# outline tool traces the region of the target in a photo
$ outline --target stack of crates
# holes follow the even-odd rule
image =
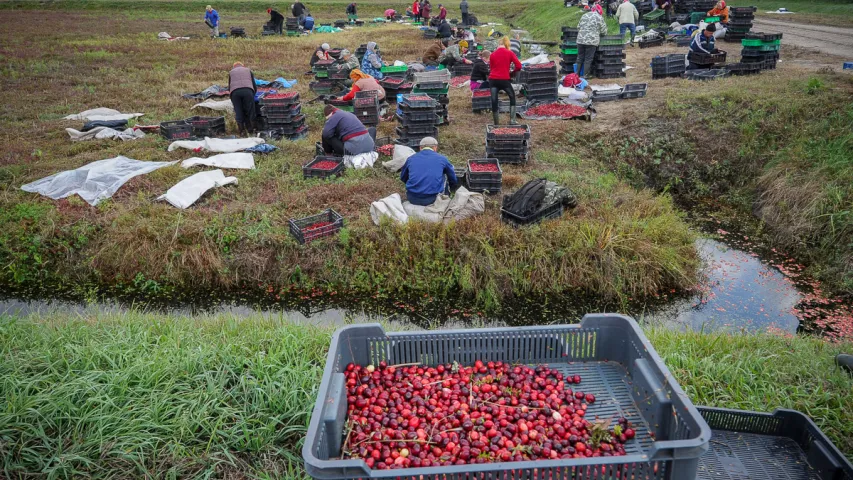
[[[760,63],[762,70],[771,69],[775,69],[778,60],[782,34],[747,33],[742,41],[742,63]]]
[[[422,94],[427,95],[437,101],[436,112],[439,117],[439,124],[444,125],[449,123],[449,115],[448,111],[449,99],[449,92],[451,76],[450,71],[446,70],[437,70],[415,73],[412,94]]]
[[[330,71],[340,74],[341,73],[334,68],[335,61],[330,59],[331,60],[318,60],[312,67],[312,71],[315,76],[315,81],[309,84],[309,89],[313,92],[319,95],[326,94],[331,94],[335,86],[335,81],[329,79]]]
[[[584,73],[586,77],[593,73],[596,78],[606,79],[625,77],[626,75],[623,69],[625,68],[625,41],[623,36],[615,35],[602,36],[599,46],[595,53],[593,65],[593,72],[585,72]]]
[[[545,103],[550,103],[558,100],[558,73],[556,63],[550,62],[544,64],[524,66],[520,73],[519,80],[524,87],[525,95],[528,100],[533,100]]]
[[[304,137],[309,130],[305,122],[305,115],[301,113],[301,106],[299,92],[284,92],[282,93],[268,94],[259,99],[260,109],[259,123],[262,130],[270,131],[273,137],[282,137],[294,140]]]
[[[500,160],[492,158],[468,160],[468,168],[465,177],[465,183],[468,190],[473,192],[493,194],[500,193],[502,188],[502,171],[500,167]]]
[[[426,137],[438,138],[439,131],[437,127],[439,120],[436,110],[437,106],[437,101],[428,95],[420,94],[403,95],[398,107],[397,118],[399,125],[396,129],[397,139],[394,143],[404,145],[417,150],[422,139]]]
[[[709,69],[713,68],[717,65],[725,63],[727,55],[725,51],[720,51],[714,54],[709,54],[702,52],[690,51],[687,56],[689,62],[696,65],[699,69]]]
[[[406,79],[408,76],[408,65],[396,66],[390,65],[392,66],[385,66],[381,67],[381,71],[385,78],[393,78]]]
[[[285,24],[285,32],[287,36],[296,36],[300,35],[299,23],[298,18],[294,17],[287,17]]]
[[[746,34],[751,30],[753,23],[756,7],[730,7],[729,24],[726,29],[725,40],[734,42],[741,41],[746,38]]]
[[[686,0],[686,1],[675,2],[675,7],[676,13],[685,14],[689,14],[697,12],[707,12],[714,8],[717,0]]]
[[[502,164],[526,164],[529,158],[529,150],[530,128],[526,125],[509,125],[505,126],[491,125],[487,125],[486,142],[486,157],[497,159]]]
[[[360,64],[367,51],[367,44],[361,44],[355,51],[355,53],[354,53]],[[378,45],[375,49],[376,53],[381,55],[381,53],[379,48]]]
[[[394,101],[399,94],[406,94],[411,93],[413,86],[412,82],[407,81],[405,78],[387,76],[383,79],[377,82],[385,89],[386,95],[386,99]]]
[[[653,56],[651,65],[652,69],[652,79],[660,79],[670,77],[680,77],[686,70],[686,54],[670,54],[662,56]]]
[[[561,47],[561,74],[567,74],[574,73],[574,64],[576,63],[578,51],[577,40],[578,31],[576,28],[562,27]]]
[[[373,90],[371,91],[362,91],[356,92],[353,105],[353,112],[365,126],[377,126],[379,123],[380,109],[379,104],[378,91]]]

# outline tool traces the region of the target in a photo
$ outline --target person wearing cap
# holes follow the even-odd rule
[[[468,41],[463,40],[446,48],[443,54],[439,59],[439,63],[447,68],[451,68],[458,63],[471,64],[472,62],[464,57],[468,50]]]
[[[384,65],[380,55],[376,50],[377,46],[376,42],[367,42],[366,51],[361,63],[361,71],[379,80],[383,79],[384,75],[381,71],[381,69]]]
[[[330,60],[331,58],[328,52],[330,49],[329,43],[323,43],[317,48],[311,58],[310,62],[310,66],[313,67],[318,61],[323,60]]]
[[[631,36],[630,41],[631,46],[634,46],[634,42],[636,31],[636,24],[639,20],[639,13],[635,6],[628,0],[623,0],[615,12],[620,29],[620,36],[624,39],[626,30],[630,31]]]
[[[204,19],[206,24],[210,27],[211,31],[211,35],[214,39],[219,37],[219,20],[220,20],[218,12],[214,9],[213,9],[211,5],[207,5]]]
[[[341,68],[351,70],[359,69],[359,63],[357,58],[347,49],[342,49],[337,64],[341,66]]]
[[[349,93],[339,99],[347,102],[348,101],[352,100],[357,92],[364,91],[376,91],[380,102],[386,99],[386,93],[383,87],[372,77],[357,69],[355,69],[350,72],[350,78],[353,83],[352,87]]]
[[[441,21],[445,20],[447,16],[447,9],[442,5],[444,4],[440,4],[438,5],[439,9],[438,20]]]
[[[374,151],[374,140],[367,128],[361,122],[355,114],[338,109],[331,105],[326,105],[324,109],[326,120],[321,136],[323,150],[327,154],[334,154],[339,156],[350,155],[359,155]]]
[[[451,189],[455,188],[459,183],[452,165],[446,157],[437,153],[438,143],[434,137],[425,137],[420,142],[420,151],[409,157],[404,164],[401,170],[400,180],[405,183],[408,202],[414,205],[425,206],[431,205],[435,202],[438,195],[445,193],[448,181]]]
[[[354,22],[358,17],[357,16],[357,3],[355,2],[351,2],[346,8],[346,12],[348,19],[350,22]]]
[[[581,17],[578,26],[577,44],[578,48],[577,63],[579,77],[592,76],[592,66],[595,54],[600,42],[600,37],[607,34],[607,26],[601,15],[595,11],[589,10]],[[589,8],[585,6],[585,11]]]
[[[229,74],[228,87],[230,94],[230,99],[234,108],[236,122],[238,126],[238,131],[241,136],[255,131],[255,106],[254,97],[257,91],[255,80],[252,72],[240,62],[235,62]]]
[[[718,52],[715,46],[715,41],[714,32],[716,32],[716,25],[712,23],[707,25],[705,29],[694,36],[689,48],[690,52],[710,54],[713,54]],[[699,64],[689,61],[688,69],[695,69],[702,68]],[[688,54],[688,60],[690,60],[690,56]]]
[[[267,12],[270,16],[270,20],[269,22],[275,32],[281,34],[283,33],[284,16],[280,13],[272,8],[268,8]]]

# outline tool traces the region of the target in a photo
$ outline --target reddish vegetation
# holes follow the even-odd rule
[[[310,232],[329,227],[334,225],[330,222],[321,221],[308,226],[303,228],[302,229],[303,232]]]
[[[594,395],[572,390],[568,385],[581,383],[581,376],[568,376],[544,366],[532,367],[477,360],[472,367],[462,367],[457,364],[432,367],[414,366],[390,366],[381,361],[378,367],[349,364],[346,368],[346,383],[349,424],[344,447],[344,456],[363,459],[371,469],[393,469],[513,461],[577,458],[625,455],[624,444],[634,438],[635,432],[624,417],[612,430],[608,430],[608,421],[592,422],[586,419],[587,406],[596,400]]]
[[[509,136],[524,135],[528,131],[523,128],[505,127],[503,128],[495,128],[491,130],[491,134],[492,133],[498,136]]]
[[[469,163],[469,170],[472,172],[499,172],[498,164],[494,163]]]
[[[460,76],[452,78],[450,84],[455,87],[458,87],[470,80],[470,76]]]
[[[312,164],[311,168],[315,169],[324,170],[332,170],[336,168],[340,165],[340,162],[331,160],[323,160]]]
[[[376,151],[381,154],[384,155],[388,156],[392,156],[394,151],[394,147],[393,143],[388,145],[384,145],[384,146],[377,147]]]
[[[547,63],[535,65],[531,65],[526,67],[528,69],[542,69],[555,68],[556,65],[555,62],[549,62]]]
[[[298,92],[282,92],[280,93],[270,94],[265,96],[264,98],[265,100],[276,99],[288,99],[293,98],[293,97],[298,95]]]
[[[555,103],[551,104],[548,104],[536,106],[528,109],[526,114],[534,116],[551,117],[572,118],[584,115],[588,112],[586,109],[579,106]]]

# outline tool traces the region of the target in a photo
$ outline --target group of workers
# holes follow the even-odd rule
[[[293,17],[298,19],[298,24],[304,29],[309,31],[313,29],[314,25],[314,21],[304,4],[298,0],[291,6],[291,13]],[[207,5],[205,11],[204,21],[211,31],[211,37],[216,38],[220,36],[219,30],[220,18],[219,14],[211,5]],[[269,24],[276,33],[282,34],[285,20],[284,15],[274,8],[270,7],[266,11],[270,16]]]

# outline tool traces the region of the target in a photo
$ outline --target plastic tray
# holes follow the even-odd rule
[[[625,43],[625,39],[624,36],[616,35],[605,35],[600,37],[600,42],[599,47],[606,46],[620,46],[624,47]]]
[[[486,158],[484,159],[472,159],[467,162],[469,180],[480,182],[496,182],[500,183],[502,179],[502,171],[499,160],[494,158]],[[497,165],[498,171],[496,172],[478,172],[471,169],[471,164],[493,164]]]
[[[625,99],[640,98],[645,97],[647,91],[648,85],[647,83],[637,83],[633,84],[626,84],[623,89],[621,98]]]
[[[559,218],[564,213],[564,207],[561,202],[558,202],[542,208],[537,212],[527,217],[522,217],[505,210],[502,206],[501,211],[501,220],[516,228],[528,225],[532,225],[548,219]],[[509,197],[505,196],[502,203],[505,204]]]
[[[168,140],[185,140],[193,137],[193,130],[191,125],[184,120],[178,120],[174,121],[161,122],[159,130],[161,136]]]
[[[597,55],[608,53],[612,53],[614,54],[616,53],[620,54],[624,53],[624,49],[625,45],[623,39],[623,43],[616,45],[600,45],[596,52],[596,56]]]
[[[414,73],[414,83],[429,82],[438,82],[449,83],[451,79],[451,71],[444,69],[446,70],[434,70],[430,71],[418,72]]]
[[[487,125],[486,139],[488,143],[497,142],[497,143],[512,142],[523,142],[530,139],[530,129],[529,125],[520,124],[516,125],[490,125]],[[523,133],[502,135],[496,135],[494,131],[501,128],[515,128],[522,129]]]
[[[298,242],[302,244],[324,237],[334,235],[344,226],[344,221],[343,217],[332,209],[329,209],[319,214],[299,219],[289,219],[289,225],[291,233]],[[308,231],[302,229],[319,222],[328,222],[332,225]]]
[[[662,46],[665,40],[664,38],[660,37],[655,39],[647,40],[640,40],[638,43],[640,48],[648,48],[658,46]]]
[[[503,164],[514,164],[518,165],[527,163],[529,159],[529,152],[519,153],[501,153],[492,151],[487,148],[486,154],[490,157],[496,158]]]
[[[502,187],[502,180],[472,180],[470,177],[470,171],[466,173],[465,182],[467,189],[473,192],[489,194],[497,194],[501,193]]]
[[[345,168],[345,167],[342,157],[319,155],[310,162],[302,167],[303,173],[303,178],[329,178],[341,175]],[[328,170],[313,168],[313,165],[321,161],[333,161],[339,163],[334,169]]]
[[[395,479],[550,479],[669,478],[682,480],[694,478],[699,457],[708,448],[710,429],[675,380],[635,321],[625,316],[608,315],[585,315],[579,325],[387,333],[377,324],[352,325],[338,330],[333,336],[317,398],[302,451],[308,476],[319,479],[372,478]],[[347,410],[343,370],[349,362],[364,365],[386,361],[390,364],[418,363],[429,365],[454,363],[470,365],[476,360],[548,365],[566,374],[581,375],[583,390],[601,399],[589,407],[587,417],[609,419],[624,415],[636,426],[637,438],[627,443],[627,456],[460,465],[456,466],[383,470],[370,470],[361,459],[339,459]]]
[[[692,80],[712,80],[729,76],[730,72],[725,69],[698,69],[696,70],[688,70],[683,75],[684,78]]]
[[[757,11],[757,7],[753,6],[747,7],[729,7],[730,15],[753,14]]]
[[[396,135],[400,138],[409,138],[417,136],[431,136],[436,133],[436,123],[430,123],[428,124],[412,124],[404,126],[398,126],[395,130]]]
[[[413,97],[424,97],[429,95],[423,94],[416,95],[412,94],[410,95],[403,95],[402,104],[406,105],[410,108],[417,109],[431,108],[435,108],[437,102],[433,98],[417,100],[413,99]]]
[[[783,34],[781,33],[771,34],[767,34],[759,32],[753,32],[746,35],[746,39],[751,40],[760,40],[764,44],[768,44],[768,42],[776,42],[772,44],[780,44]]]
[[[186,122],[191,125],[193,135],[197,137],[210,137],[225,133],[226,129],[224,117],[212,117],[195,116],[185,119]]]
[[[381,67],[381,72],[384,73],[394,73],[407,72],[408,70],[408,66],[404,65],[405,66],[385,66]]]
[[[712,430],[710,449],[700,459],[696,480],[853,480],[853,466],[813,422],[809,417],[797,411],[778,409],[771,414],[705,407],[697,408]]]
[[[426,110],[420,111],[416,110],[408,111],[404,110],[402,115],[397,115],[396,118],[400,124],[406,126],[414,124],[436,124],[438,121],[438,116],[434,110]]]
[[[700,65],[708,65],[725,62],[726,56],[726,52],[722,51],[716,54],[708,54],[703,52],[699,52],[691,51],[688,55],[688,60],[693,63]]]

